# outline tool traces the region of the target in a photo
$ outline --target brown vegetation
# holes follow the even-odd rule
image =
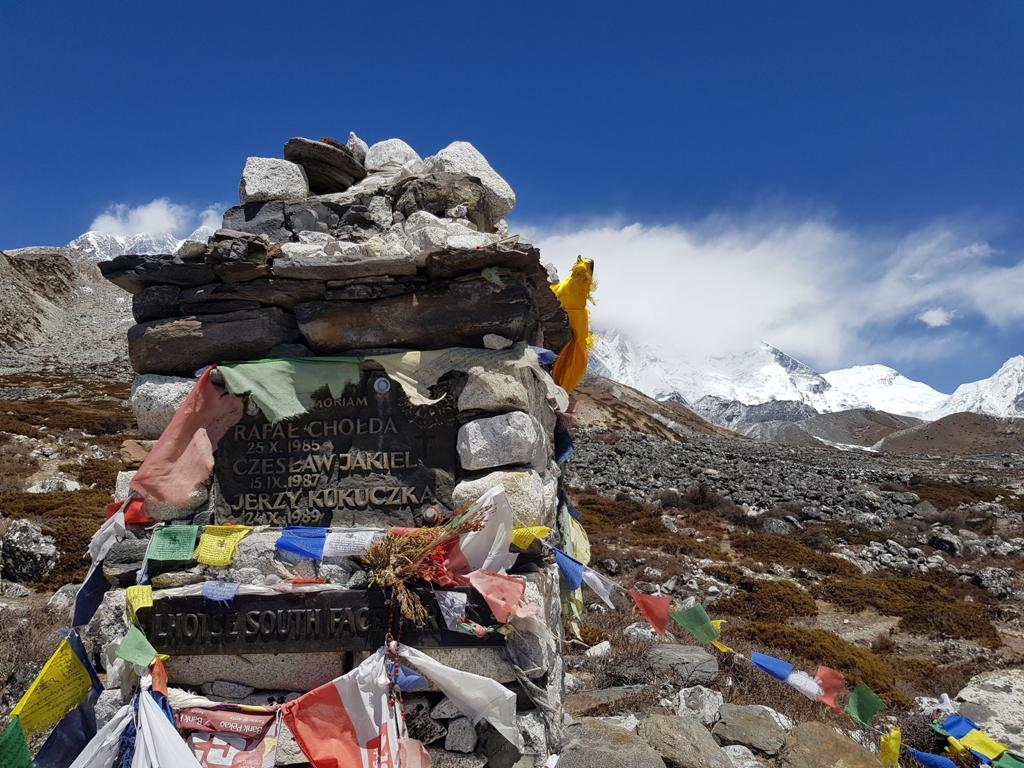
[[[732,538],[732,548],[751,560],[757,560],[767,563],[777,563],[794,567],[811,569],[823,574],[850,575],[857,575],[860,571],[849,562],[837,557],[820,553],[792,537],[773,534],[738,534]]]
[[[743,579],[737,584],[738,590],[734,594],[715,603],[715,612],[757,620],[767,620],[782,621],[799,616],[815,616],[817,612],[817,605],[811,596],[790,582],[761,579]]]

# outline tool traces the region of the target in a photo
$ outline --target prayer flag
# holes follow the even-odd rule
[[[147,560],[162,561],[192,561],[198,529],[197,525],[164,525],[155,530],[149,544],[145,556]]]
[[[72,627],[80,627],[89,623],[103,601],[103,596],[110,589],[110,585],[103,572],[101,564],[94,562],[90,568],[84,581],[76,595],[72,615],[71,623]]]
[[[721,652],[726,653],[734,653],[733,649],[723,643],[719,640],[712,640],[711,645]],[[711,620],[711,624],[714,629],[720,636],[722,631],[722,625],[726,623],[724,619]]]
[[[386,530],[378,528],[353,528],[349,529],[330,529],[326,537],[322,555],[324,559],[329,558],[350,557],[362,555],[367,548],[371,546],[376,538],[386,536]]]
[[[522,527],[513,529],[512,536],[512,544],[517,548],[521,550],[527,550],[536,541],[542,542],[547,538],[551,531],[551,527],[541,526],[532,526],[528,527]]]
[[[358,357],[302,357],[282,359],[268,359],[245,362],[221,363],[218,367],[228,391],[236,395],[247,394],[272,424],[304,414],[313,406],[313,394],[326,387],[334,399],[340,398],[348,386],[358,384],[361,373]]]
[[[137,622],[137,611],[142,608],[153,607],[153,594],[151,585],[136,585],[128,587],[125,591],[126,607],[130,621]]]
[[[600,598],[605,604],[614,610],[615,606],[611,598],[611,591],[619,586],[600,573],[586,566],[583,572],[583,582],[587,584]]]
[[[720,634],[711,621],[703,605],[697,603],[683,611],[676,611],[671,614],[672,619],[696,638],[699,642],[706,643],[717,640]]]
[[[228,603],[233,600],[238,591],[240,585],[234,582],[214,581],[208,581],[203,584],[202,591],[202,596],[209,600]]]
[[[426,689],[428,686],[428,681],[422,675],[400,664],[395,678],[396,684],[399,689],[404,692],[409,692]],[[393,674],[393,663],[388,662],[388,674],[390,678]]]
[[[139,705],[134,757],[131,766],[135,768],[203,768],[194,756],[192,751],[180,736],[173,723],[173,714],[170,719],[150,691],[140,691],[138,695]]]
[[[526,588],[526,582],[522,579],[478,569],[468,575],[470,583],[484,598],[498,623],[505,624],[518,613]]]
[[[804,671],[793,671],[787,677],[785,682],[793,688],[812,701],[819,701],[822,693],[821,687],[817,680]]]
[[[665,637],[669,615],[669,611],[671,603],[668,597],[648,595],[631,590],[627,591],[641,612],[660,636]]]
[[[579,383],[586,372],[593,340],[589,328],[589,313],[587,304],[594,286],[593,277],[593,261],[579,256],[568,277],[551,286],[568,318],[572,336],[570,340],[559,352],[552,374],[555,382],[567,392],[571,393]]]
[[[845,708],[846,712],[856,721],[864,726],[869,725],[871,720],[880,712],[886,708],[884,703],[871,688],[862,683],[857,685],[851,693]]]
[[[22,732],[29,735],[48,730],[58,723],[66,714],[80,705],[94,687],[94,677],[76,652],[70,640],[66,638],[62,641],[23,696],[11,711],[10,715],[19,719]]]
[[[128,726],[132,721],[132,709],[130,705],[123,705],[114,715],[111,719],[88,743],[71,763],[69,768],[112,768],[120,750],[121,738]]]
[[[245,711],[240,707],[221,707],[215,708],[187,707],[176,710],[176,727],[186,733],[186,741],[195,756],[204,768],[274,768],[278,741],[278,717],[274,711]]]
[[[899,768],[899,759],[901,740],[901,731],[899,727],[893,727],[889,732],[880,737],[880,758],[884,768]]]
[[[793,667],[791,663],[768,655],[757,652],[752,652],[750,656],[751,662],[761,670],[778,679],[785,682],[789,676],[793,671]]]
[[[958,740],[962,745],[977,754],[981,755],[990,760],[993,760],[1000,756],[1008,750],[1008,746],[993,739],[985,732],[979,729],[974,729]]]
[[[121,642],[116,652],[117,657],[121,658],[139,667],[148,668],[153,662],[157,655],[156,651],[150,643],[144,633],[137,626],[131,626]]]
[[[243,415],[244,405],[241,399],[224,391],[210,381],[212,368],[207,368],[177,411],[131,481],[131,488],[146,500],[182,504],[187,504],[193,491],[208,480],[213,468],[213,452],[222,437]]]
[[[237,551],[240,542],[251,530],[248,526],[240,525],[207,525],[204,529],[193,557],[200,563],[212,566],[226,566],[230,565]]]
[[[21,725],[18,718],[14,717],[0,736],[0,764],[6,768],[34,768],[32,760]]]
[[[971,720],[959,714],[953,714],[944,719],[941,724],[941,732],[946,735],[959,739],[967,735],[970,731],[978,729],[978,726]]]
[[[1006,751],[1002,756],[995,760],[994,764],[999,768],[1024,768],[1024,757],[1019,756]]]
[[[489,571],[500,572],[512,567],[517,558],[517,554],[509,552],[513,527],[513,514],[503,488],[500,484],[487,490],[468,510],[466,514],[482,514],[484,519],[483,528],[464,534],[445,553],[447,571],[454,575],[464,576],[475,570],[485,569]]]
[[[95,703],[104,688],[92,665],[87,652],[77,632],[71,631],[68,635],[67,640],[89,675],[92,683],[92,688],[80,704],[61,719],[35,757],[36,768],[66,768],[85,747],[96,734]]]
[[[318,560],[322,559],[327,533],[327,529],[322,527],[289,526],[284,528],[276,544],[276,548],[303,557]]]
[[[912,757],[927,768],[957,768],[956,764],[949,758],[939,755],[924,752],[908,747],[907,750]]]
[[[580,562],[566,554],[557,548],[551,547],[555,555],[556,562],[567,587],[572,591],[580,589],[583,581],[583,575],[585,566]]]
[[[826,666],[819,666],[815,674],[815,678],[821,687],[822,693],[818,700],[837,711],[842,711],[838,701],[838,697],[843,688],[845,681],[844,676],[838,671]]]

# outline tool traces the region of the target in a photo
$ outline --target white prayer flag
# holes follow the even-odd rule
[[[373,542],[379,536],[384,536],[386,532],[379,528],[350,528],[346,529],[330,529],[326,537],[323,552],[323,558],[351,557],[361,555]]]

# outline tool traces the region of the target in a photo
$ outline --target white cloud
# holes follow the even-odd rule
[[[521,229],[564,274],[579,253],[595,259],[598,284],[594,321],[597,326],[621,328],[635,337],[684,354],[701,355],[741,351],[763,339],[823,369],[857,363],[949,358],[973,342],[969,334],[938,331],[921,338],[906,332],[906,322],[917,320],[942,329],[955,317],[977,316],[1001,328],[1024,323],[1024,259],[998,264],[991,258],[998,252],[982,239],[968,221],[944,221],[900,234],[860,232],[839,226],[827,217],[793,217],[753,214],[744,216],[717,215],[701,221],[667,225],[604,223]]]
[[[199,213],[190,206],[173,202],[167,198],[158,198],[148,203],[136,206],[116,202],[93,220],[89,229],[124,236],[142,233],[153,234],[171,234],[177,237],[188,236],[198,225],[212,225],[216,230],[220,225],[222,207],[210,206]]]
[[[936,307],[927,310],[918,315],[918,319],[926,325],[933,328],[945,327],[950,325],[956,314],[941,307]]]

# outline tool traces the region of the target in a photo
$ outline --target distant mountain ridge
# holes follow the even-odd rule
[[[179,239],[169,233],[139,233],[131,235],[120,235],[93,230],[87,231],[70,242],[68,246],[88,255],[97,261],[108,260],[125,254],[151,255],[176,253],[185,241],[196,241],[205,242],[215,231],[210,227],[202,225],[184,239]]]
[[[694,361],[650,345],[638,344],[621,331],[596,329],[597,339],[591,357],[591,370],[661,400],[670,399],[688,404],[697,412],[723,426],[771,421],[795,421],[807,417],[807,407],[821,414],[857,409],[875,410],[918,419],[933,420],[952,413],[968,411],[1000,417],[1024,417],[1024,356],[1012,357],[994,376],[961,386],[950,396],[884,365],[862,365],[822,373],[771,345],[763,342],[750,351]],[[749,408],[772,403],[766,408]]]

